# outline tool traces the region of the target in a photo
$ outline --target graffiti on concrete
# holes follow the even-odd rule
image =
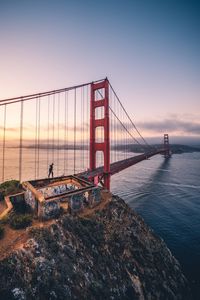
[[[70,206],[72,211],[77,211],[82,209],[83,208],[84,196],[83,194],[79,194],[77,195],[73,195],[70,200]]]
[[[99,203],[101,200],[101,190],[97,187],[98,188],[95,188],[90,192],[89,197],[89,201],[91,205]]]
[[[25,201],[34,211],[36,208],[36,201],[35,197],[30,190],[27,190],[24,194]]]
[[[44,206],[43,215],[44,218],[52,218],[58,216],[58,215],[60,211],[60,206],[59,202],[53,201],[51,202],[46,202]]]
[[[66,185],[62,185],[46,187],[38,190],[43,194],[43,196],[46,198],[62,194],[66,192],[72,191],[77,189],[79,188],[72,184],[68,184]]]

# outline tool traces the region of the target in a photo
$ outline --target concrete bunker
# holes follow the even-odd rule
[[[53,218],[59,215],[61,207],[64,211],[68,211],[74,213],[83,210],[86,206],[91,208],[96,205],[101,201],[101,188],[94,186],[94,184],[82,178],[75,176],[69,175],[71,176],[67,176],[52,178],[44,179],[27,181],[22,183],[23,189],[25,190],[24,195],[25,202],[29,205],[34,214],[39,218],[44,219],[48,219]]]

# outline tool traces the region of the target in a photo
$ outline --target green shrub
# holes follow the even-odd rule
[[[0,200],[3,199],[4,196],[6,196],[10,194],[14,194],[19,192],[22,191],[22,188],[19,181],[17,180],[9,180],[11,181],[7,181],[1,184],[0,185]]]
[[[26,214],[30,213],[30,208],[26,203],[24,197],[24,195],[23,194],[19,194],[21,195],[10,196],[10,200],[13,206],[14,211],[19,214]]]
[[[4,234],[4,228],[1,224],[0,226],[0,239],[2,239]]]
[[[9,221],[9,217],[10,216],[6,215],[0,220],[0,225],[4,225],[8,223]]]
[[[32,215],[26,214],[15,214],[11,216],[9,222],[11,227],[15,229],[20,229],[25,228],[30,225],[31,225],[32,221]]]

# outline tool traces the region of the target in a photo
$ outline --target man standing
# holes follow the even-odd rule
[[[49,170],[48,179],[52,174],[52,179],[53,177],[53,166],[54,164],[53,163],[49,165]]]

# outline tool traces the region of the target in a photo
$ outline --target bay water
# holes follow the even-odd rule
[[[158,235],[164,240],[174,256],[178,259],[181,264],[184,273],[190,281],[195,299],[200,299],[200,153],[186,153],[184,154],[174,154],[171,158],[166,160],[160,155],[154,157],[149,160],[144,161],[113,176],[112,181],[112,193],[117,194],[127,202],[136,212],[142,216],[145,221],[154,231]]]
[[[191,283],[195,299],[200,299],[200,153],[185,153],[183,154],[174,154],[170,159],[166,159],[162,156],[158,155],[133,166],[115,175],[111,179],[111,191],[125,200],[136,212],[142,216],[145,221],[154,231],[159,236],[164,240],[174,256],[178,259],[181,264],[184,273]],[[34,179],[37,174],[40,178],[47,177],[48,171],[48,165],[54,161],[54,175],[70,174],[74,174],[74,151],[70,150],[65,153],[62,151],[57,151],[54,157],[51,151],[40,150],[39,164],[35,165],[35,155],[37,156],[34,149],[23,149],[22,174],[22,180]],[[4,179],[17,179],[19,174],[19,149],[9,148],[6,150]],[[88,151],[76,151],[76,159],[75,172],[81,172],[88,163]],[[2,161],[0,161],[0,171],[2,171]],[[36,174],[35,167],[40,171]],[[59,160],[59,165],[55,162]],[[2,154],[0,150],[0,158]],[[133,155],[130,152],[129,156]]]

